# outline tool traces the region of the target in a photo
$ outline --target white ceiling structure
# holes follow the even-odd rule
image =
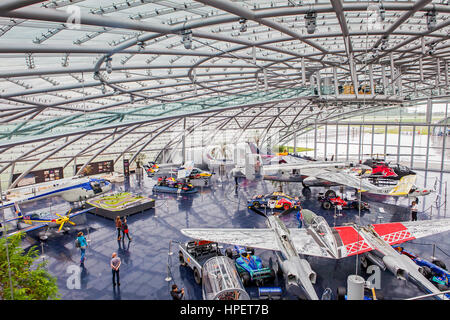
[[[0,4],[0,162],[0,174],[33,170],[54,160],[66,167],[81,158],[86,163],[105,155],[116,162],[126,154],[158,154],[159,149],[175,147],[185,132],[206,131],[210,143],[224,131],[231,131],[230,140],[244,139],[248,133],[258,132],[265,140],[275,132],[285,140],[318,120],[338,120],[362,113],[396,107],[415,99],[448,95],[448,62],[450,54],[450,4],[441,0],[395,1],[343,1],[254,0],[244,1],[218,0],[99,0],[3,0]],[[366,86],[371,88],[370,94],[340,94],[338,89],[347,84],[357,87]]]

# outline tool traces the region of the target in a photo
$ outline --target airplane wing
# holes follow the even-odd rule
[[[329,168],[333,168],[339,166],[346,166],[349,164],[345,162],[326,162],[312,161],[302,160],[305,162],[292,163],[276,164],[264,165],[263,168],[264,172],[268,171],[269,172],[277,170],[291,170],[296,169],[303,173],[303,170],[308,169]]]
[[[376,233],[387,242],[392,245],[398,244],[403,242],[420,238],[448,231],[450,231],[450,219],[435,219],[431,220],[426,220],[379,224],[374,224],[373,228]]]
[[[25,228],[19,229],[9,233],[7,233],[7,237],[10,237],[19,233],[24,232],[30,232],[36,230],[41,229],[48,226],[48,224],[47,223],[43,223],[38,225],[33,225]]]
[[[434,220],[426,220],[410,222],[399,222],[379,224],[373,224],[372,229],[378,236],[390,245],[394,245],[406,242],[412,240],[432,235],[448,231],[450,231],[450,219],[438,219]],[[338,233],[347,252],[341,256],[350,256],[363,253],[374,249],[358,232],[353,226],[343,226],[334,228]]]
[[[329,169],[319,169],[317,168],[313,169],[309,169],[301,170],[301,174],[325,180],[354,188],[363,191],[376,192],[380,192],[381,188],[374,185],[364,179],[359,178],[353,175],[346,172],[327,170]]]
[[[246,247],[250,247],[268,250],[280,251],[276,237],[276,235],[273,230],[269,229],[211,229],[182,229],[181,232],[185,235],[191,238],[242,246]],[[322,257],[333,258],[325,249],[318,245],[312,236],[308,232],[306,229],[298,229],[290,228],[289,230],[291,238],[298,253],[308,255]]]
[[[69,218],[71,218],[85,213],[90,211],[94,209],[93,207],[89,207],[91,208],[83,209],[83,210],[72,213],[69,214]]]
[[[204,229],[184,229],[180,230],[182,234],[194,239],[205,240],[247,247],[251,247],[269,250],[279,250],[276,239],[276,236],[273,230],[269,229],[236,229],[226,228],[222,229],[206,228]]]

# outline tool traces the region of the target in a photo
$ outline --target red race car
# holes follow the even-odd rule
[[[332,207],[336,207],[340,205],[342,209],[347,209],[349,208],[365,210],[369,210],[370,207],[368,203],[362,201],[360,202],[356,199],[350,199],[350,200],[346,198],[342,199],[342,198],[338,196],[330,197],[325,196],[323,193],[319,193],[318,200],[323,203],[322,204],[322,208],[323,208],[327,210],[331,209]]]

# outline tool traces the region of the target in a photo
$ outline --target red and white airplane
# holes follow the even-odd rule
[[[302,218],[305,228],[287,228],[277,216],[268,216],[269,229],[181,229],[182,233],[192,238],[236,245],[270,250],[281,251],[281,255],[277,254],[282,270],[286,260],[286,248],[282,244],[286,241],[296,254],[338,259],[360,254],[371,254],[364,256],[372,260],[376,260],[395,275],[399,279],[410,279],[428,293],[440,293],[439,289],[434,286],[422,273],[422,268],[416,264],[409,258],[395,250],[392,246],[408,241],[444,232],[450,231],[450,219],[442,219],[407,222],[400,222],[377,224],[362,226],[354,224],[331,228],[324,218],[315,214],[311,210],[302,209]],[[287,278],[296,278],[307,293],[310,299],[318,299],[311,289],[311,279],[315,279],[315,274],[310,267],[305,269],[305,263],[293,260],[289,262],[291,267],[286,269]],[[301,265],[304,270],[301,272],[292,267],[293,263]],[[449,300],[444,294],[434,297],[438,299]]]

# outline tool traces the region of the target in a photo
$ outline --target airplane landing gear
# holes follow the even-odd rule
[[[302,191],[302,195],[306,198],[310,198],[312,193],[311,189],[308,187],[303,187]]]

